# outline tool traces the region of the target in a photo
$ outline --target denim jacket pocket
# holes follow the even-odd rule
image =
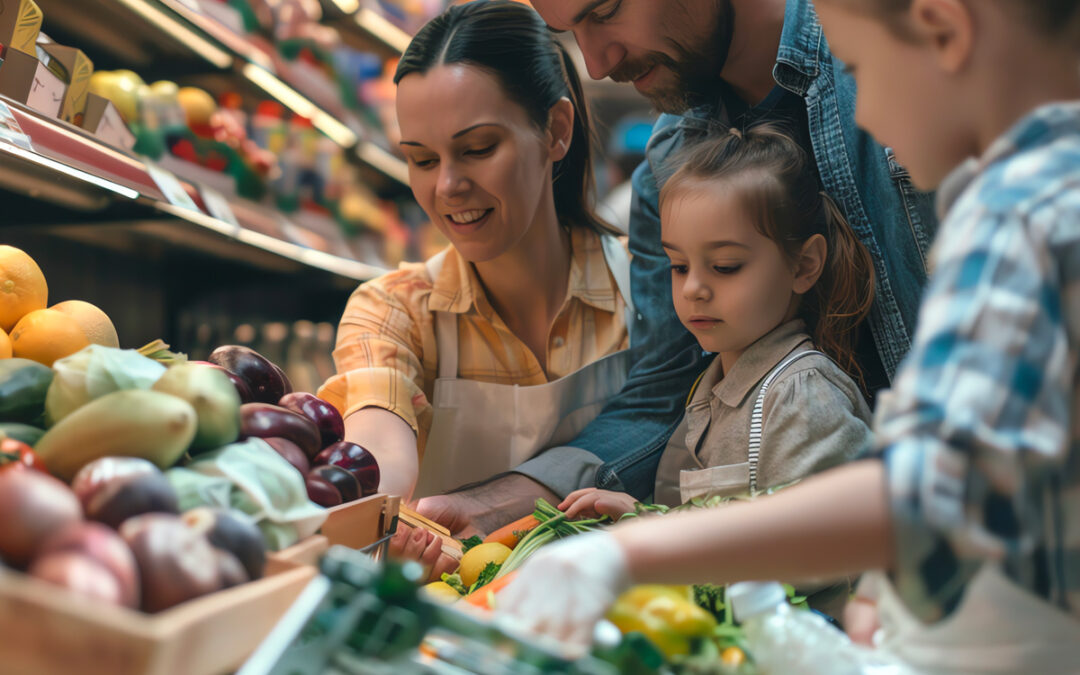
[[[886,147],[885,149],[890,175],[899,192],[911,233],[922,260],[924,271],[927,267],[927,261],[933,237],[921,215],[925,212],[932,213],[931,195],[918,190],[912,182],[908,170],[899,163],[892,148]]]

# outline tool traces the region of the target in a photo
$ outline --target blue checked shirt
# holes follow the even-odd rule
[[[1080,415],[1076,415],[1080,386],[1080,102],[1040,107],[992,145],[980,160],[971,160],[949,177],[939,194],[939,209],[949,210],[931,255],[932,276],[920,313],[913,348],[903,363],[892,391],[882,397],[876,416],[877,445],[885,460],[897,547],[894,583],[911,610],[926,621],[938,620],[956,607],[968,582],[984,561],[997,561],[1015,584],[1080,618]]]

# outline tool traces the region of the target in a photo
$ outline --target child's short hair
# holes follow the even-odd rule
[[[1074,40],[1080,37],[1080,3],[1075,0],[992,0],[1015,12],[1035,29],[1047,37],[1059,37],[1070,40]],[[900,16],[910,9],[911,0],[826,0],[862,12],[868,12],[881,18],[895,35],[906,40],[912,40],[914,35]]]
[[[671,159],[668,168],[675,170],[660,189],[660,206],[691,191],[710,189],[710,184],[721,181],[733,187],[746,213],[760,233],[776,243],[787,260],[794,262],[806,240],[818,233],[827,241],[827,256],[824,269],[816,285],[801,298],[798,315],[805,321],[817,345],[855,379],[862,382],[862,374],[855,357],[856,327],[869,314],[874,294],[874,265],[869,253],[857,238],[837,205],[820,187],[816,166],[797,142],[778,128],[769,124],[759,124],[743,132],[734,129],[707,137],[687,147]]]

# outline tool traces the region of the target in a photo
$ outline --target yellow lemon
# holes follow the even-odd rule
[[[12,358],[13,353],[12,344],[10,338],[4,330],[0,328],[0,359]]]
[[[48,309],[41,309],[30,312],[21,319],[10,334],[14,357],[30,359],[51,367],[54,361],[74,353],[88,346],[90,342],[74,318],[64,313]]]
[[[443,581],[437,581],[426,584],[421,590],[431,599],[441,603],[449,604],[458,601],[462,596],[451,586]]]
[[[6,245],[0,245],[0,329],[11,332],[16,323],[25,315],[35,310],[44,309],[47,304],[48,289],[45,277],[36,263],[29,255],[17,248]]]
[[[77,322],[89,341],[94,344],[116,348],[120,347],[116,329],[108,316],[100,309],[91,303],[79,300],[70,300],[53,305],[49,309],[69,315]]]
[[[458,572],[462,579],[463,584],[468,587],[475,583],[484,569],[489,563],[502,564],[512,552],[510,548],[501,543],[491,542],[493,543],[485,543],[475,546],[463,555]]]

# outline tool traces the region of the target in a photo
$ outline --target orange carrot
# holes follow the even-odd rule
[[[465,603],[486,609],[494,609],[494,597],[513,580],[517,576],[517,571],[513,571],[477,589],[463,598]]]
[[[501,543],[512,549],[516,546],[519,540],[528,532],[541,523],[531,514],[498,529],[488,535],[483,541],[483,543],[490,543],[494,542]]]

